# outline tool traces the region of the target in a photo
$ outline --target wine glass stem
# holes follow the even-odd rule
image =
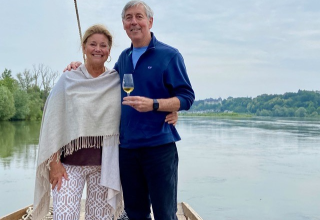
[[[130,96],[130,93],[127,93],[127,96]]]

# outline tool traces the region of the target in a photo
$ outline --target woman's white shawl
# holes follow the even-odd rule
[[[118,150],[119,139],[120,107],[121,103],[120,94],[120,81],[118,73],[114,70],[108,70],[94,79],[87,71],[84,64],[77,69],[63,74],[58,81],[52,90],[48,98],[44,109],[40,134],[35,188],[34,203],[33,220],[41,219],[49,212],[50,194],[49,171],[47,166],[53,155],[63,149],[66,154],[71,154],[76,150],[86,147],[92,147],[99,144],[96,137],[103,141],[101,172],[101,185],[108,187],[108,203],[112,206],[114,215],[117,217],[123,208],[122,196],[119,171]],[[74,139],[76,144],[70,144]]]

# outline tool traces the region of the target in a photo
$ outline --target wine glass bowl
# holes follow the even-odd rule
[[[130,96],[130,93],[133,91],[134,87],[133,77],[131,73],[127,73],[129,74],[124,74],[123,79],[122,86],[123,90],[127,93],[127,96]]]

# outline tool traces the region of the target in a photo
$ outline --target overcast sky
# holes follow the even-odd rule
[[[282,94],[286,92],[296,92],[300,89],[305,90],[320,90],[320,0],[204,0],[200,1],[192,0],[145,0],[154,11],[154,24],[152,30],[158,39],[178,49],[184,57],[190,79],[196,94],[196,100],[208,98],[247,97],[255,97],[262,94]],[[66,65],[75,60],[81,61],[82,57],[74,4],[72,0],[55,1],[43,0],[1,0],[0,25],[0,69],[1,73],[6,68],[12,70],[14,76],[25,69],[32,69],[33,64],[43,64],[56,71],[62,71]],[[106,64],[111,69],[122,50],[130,46],[130,41],[122,27],[121,14],[122,9],[127,1],[123,0],[110,1],[106,0],[77,0],[82,32],[95,23],[100,23],[106,25],[114,36],[115,43],[111,51],[112,61]]]

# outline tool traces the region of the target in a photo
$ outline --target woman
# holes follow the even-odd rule
[[[84,186],[87,182],[86,219],[112,219],[113,215],[118,216],[122,209],[122,200],[118,161],[119,124],[120,116],[120,85],[118,72],[106,69],[103,65],[109,56],[112,44],[112,37],[108,30],[102,25],[94,25],[85,32],[82,42],[82,48],[86,58],[86,64],[67,74],[63,74],[49,95],[44,111],[39,142],[39,149],[35,193],[33,219],[42,219],[48,212],[50,197],[50,182],[52,186],[54,219],[79,219],[80,213],[80,204]]]

